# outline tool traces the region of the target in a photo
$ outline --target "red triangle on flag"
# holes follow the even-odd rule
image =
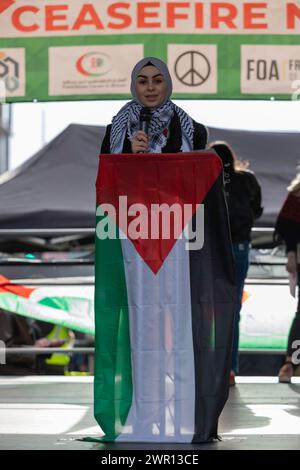
[[[98,204],[110,204],[114,206],[116,213],[116,223],[132,242],[140,255],[156,275],[182,232],[206,196],[222,170],[221,160],[216,155],[214,151],[201,151],[197,152],[170,154],[128,154],[100,155],[100,163],[96,186]],[[174,224],[176,216],[172,217],[170,236],[163,239],[162,230],[162,224],[158,227],[153,225],[153,217],[157,222],[158,218],[153,216],[155,209],[163,204],[177,208],[174,212],[183,213],[185,204],[190,205],[189,218],[181,217],[178,224]],[[136,239],[132,236],[130,229],[136,223],[138,204],[146,208],[146,215],[143,220],[144,226],[137,227],[144,235],[148,234],[148,238],[140,237]],[[120,201],[120,197],[127,202],[126,210],[130,209],[134,215],[124,214],[124,210]],[[158,238],[151,236],[152,233],[158,234]]]
[[[29,288],[22,285],[13,284],[9,279],[2,275],[0,275],[0,294],[4,294],[11,293],[27,298],[28,298],[35,289]]]

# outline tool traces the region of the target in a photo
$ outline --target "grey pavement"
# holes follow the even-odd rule
[[[219,432],[223,440],[212,444],[194,445],[190,444],[102,443],[81,442],[79,439],[85,436],[98,436],[102,433],[93,416],[93,377],[36,376],[28,377],[0,377],[0,450],[13,450],[17,449],[36,450],[40,449],[47,450],[139,450],[207,450],[300,450],[300,377],[294,377],[291,384],[279,384],[276,377],[237,377],[237,386],[230,388],[230,395],[219,422]]]

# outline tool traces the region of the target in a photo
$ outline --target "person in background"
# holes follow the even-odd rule
[[[300,301],[299,290],[300,276],[299,267],[300,245],[300,168],[298,168],[298,173],[287,189],[288,193],[287,197],[279,213],[276,223],[275,230],[275,234],[280,236],[286,245],[287,260],[286,269],[289,274],[291,284],[298,285],[298,303],[296,313],[289,331],[287,351],[285,361],[279,371],[278,378],[280,383],[289,383],[298,366],[299,355],[297,353],[297,347],[299,350],[299,344],[293,342],[300,339]]]
[[[25,317],[0,309],[0,341],[4,343],[6,348],[20,348],[20,352],[12,355],[8,354],[5,363],[0,365],[0,375],[33,375],[43,371],[37,369],[43,366],[46,355],[39,356],[35,354],[22,354],[22,348],[30,347],[35,348],[61,347],[66,341],[59,339],[49,339],[46,337],[56,325]]]
[[[235,278],[237,289],[237,302],[235,316],[232,355],[232,361],[230,377],[230,385],[235,385],[235,376],[239,370],[239,330],[240,312],[242,305],[242,300],[244,285],[249,266],[249,256],[251,245],[251,230],[254,224],[254,221],[262,215],[263,211],[261,204],[261,188],[253,172],[248,170],[249,163],[241,161],[237,158],[229,144],[225,142],[220,141],[209,144],[209,147],[215,150],[223,162],[225,191],[228,209],[233,252],[235,267]]]

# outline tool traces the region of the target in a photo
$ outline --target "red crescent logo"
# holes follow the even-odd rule
[[[77,60],[76,65],[77,70],[82,74],[86,76],[87,76],[91,75],[85,70],[84,69],[82,65],[82,61],[84,60],[85,56],[84,54],[83,56],[82,56]]]

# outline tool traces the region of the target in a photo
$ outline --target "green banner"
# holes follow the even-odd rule
[[[140,1],[120,2],[111,0],[0,0],[0,98],[6,102],[74,100],[118,99],[129,98],[130,74],[135,63],[144,56],[153,55],[167,61],[172,76],[174,87],[173,98],[196,99],[298,99],[300,92],[300,1],[288,2],[284,0],[254,1],[232,0],[228,2],[200,1]]]

